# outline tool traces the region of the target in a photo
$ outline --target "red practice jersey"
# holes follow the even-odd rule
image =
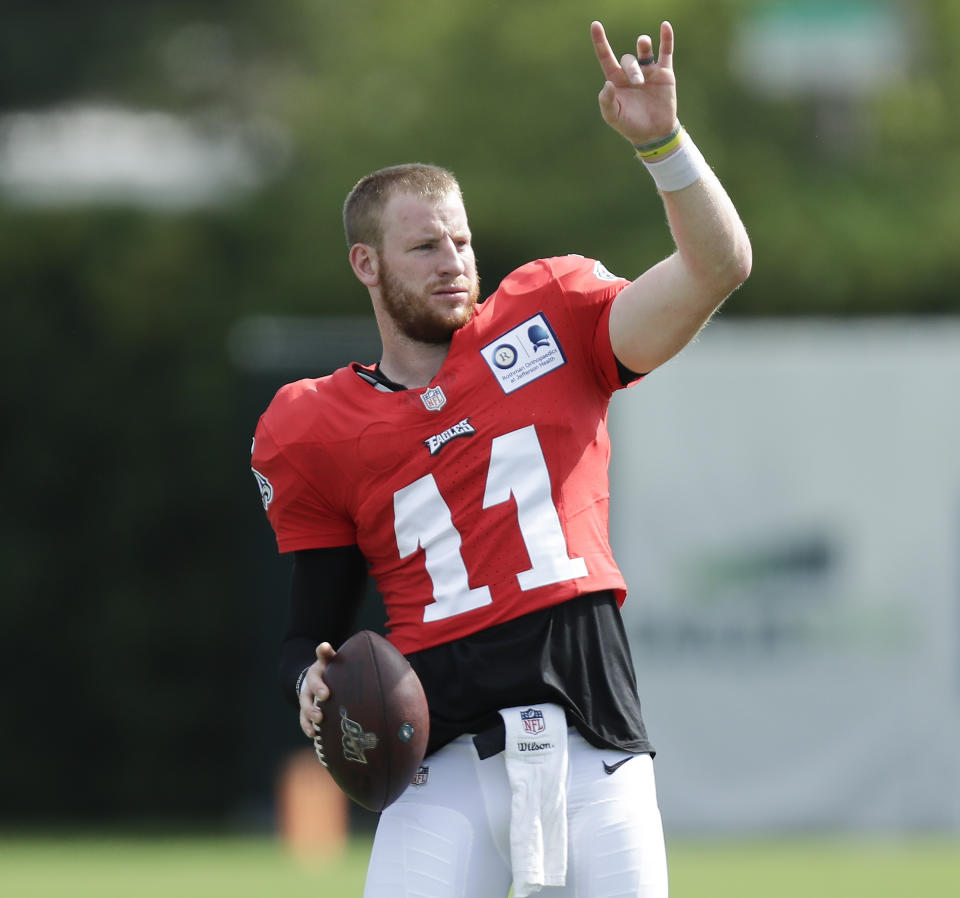
[[[509,275],[453,338],[444,364],[428,388],[391,392],[375,389],[352,364],[324,378],[302,380],[282,388],[261,418],[256,431],[252,464],[280,552],[358,544],[386,604],[390,640],[404,653],[418,652],[592,591],[613,590],[622,604],[626,589],[608,542],[608,465],[610,448],[606,420],[610,397],[622,384],[608,334],[611,301],[630,282],[613,276],[599,263],[576,255],[532,262]]]

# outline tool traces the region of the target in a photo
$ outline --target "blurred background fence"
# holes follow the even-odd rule
[[[632,277],[671,250],[658,199],[624,143],[602,124],[595,102],[601,82],[588,37],[589,20],[601,18],[620,53],[669,16],[676,29],[681,117],[735,199],[754,240],[754,273],[697,345],[615,404],[615,525],[630,586],[629,619],[660,764],[665,819],[690,828],[819,826],[957,829],[959,825],[960,474],[956,465],[960,229],[960,5],[950,0],[749,0],[437,2],[186,0],[69,3],[6,0],[0,44],[0,301],[4,499],[0,513],[0,652],[3,656],[0,815],[4,824],[166,820],[270,826],[278,765],[302,737],[274,682],[274,657],[283,622],[288,566],[275,555],[246,455],[257,417],[281,383],[340,365],[346,344],[371,362],[378,352],[366,299],[346,265],[339,206],[353,183],[370,169],[405,160],[435,161],[455,170],[463,185],[486,290],[527,259],[578,251]]]

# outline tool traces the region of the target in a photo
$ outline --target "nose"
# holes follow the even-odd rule
[[[447,235],[441,244],[440,249],[440,264],[439,269],[441,274],[445,276],[453,275],[458,276],[462,274],[466,271],[466,261],[456,243]]]

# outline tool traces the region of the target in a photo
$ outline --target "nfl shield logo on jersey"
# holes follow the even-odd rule
[[[530,734],[537,734],[541,732],[545,729],[544,715],[540,710],[532,708],[526,711],[522,711],[520,716],[523,723],[524,731]]]
[[[434,411],[438,411],[443,408],[447,400],[440,386],[436,386],[428,389],[421,394],[421,399],[427,410]]]

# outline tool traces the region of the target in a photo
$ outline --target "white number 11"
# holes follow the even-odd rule
[[[552,497],[548,471],[534,425],[493,438],[482,508],[486,509],[507,501],[513,496],[516,502],[519,529],[532,566],[516,575],[522,591],[586,576],[588,572],[584,558],[569,558],[565,536]],[[438,621],[490,604],[492,599],[488,585],[470,588],[467,571],[461,553],[462,538],[454,526],[449,508],[440,493],[433,475],[429,474],[394,493],[395,530],[400,557],[404,559],[423,547],[426,568],[432,582],[434,602],[424,608],[424,622]]]

